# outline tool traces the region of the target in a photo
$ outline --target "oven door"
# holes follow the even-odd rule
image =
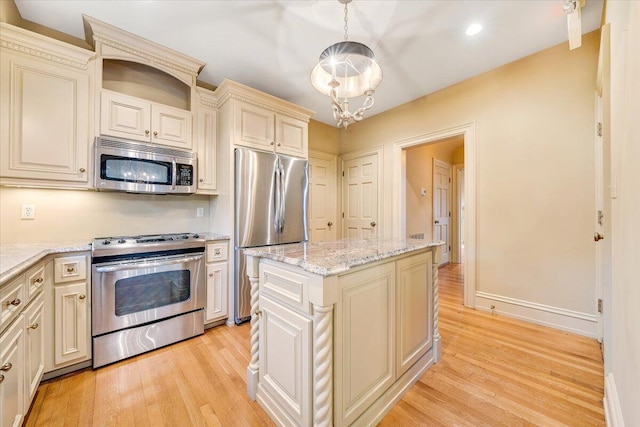
[[[92,269],[92,335],[95,336],[143,324],[204,308],[205,298],[205,284],[203,254],[190,254],[115,263],[95,264]]]

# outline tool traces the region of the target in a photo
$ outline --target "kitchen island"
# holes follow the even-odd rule
[[[377,239],[359,240],[346,239],[333,242],[293,244],[245,250],[251,287],[251,359],[247,371],[247,391],[251,398],[256,399],[277,424],[301,426],[322,425],[372,425],[378,422],[431,365],[441,358],[441,346],[438,328],[437,267],[441,242],[407,239]]]

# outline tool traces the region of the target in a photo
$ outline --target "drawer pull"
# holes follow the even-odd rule
[[[33,280],[34,283],[38,283],[39,284],[43,282],[44,281],[43,277],[38,277],[38,278]]]
[[[32,329],[34,330],[38,328],[39,326],[39,325],[37,322],[31,325],[27,326],[28,329]]]
[[[11,305],[15,306],[19,306],[21,304],[21,300],[18,298],[15,299],[6,303],[7,307],[11,306]]]
[[[86,297],[86,295],[82,294],[77,297],[81,300],[84,300]]]
[[[214,255],[218,256],[221,255],[221,250],[219,248],[215,248],[217,249],[214,249]]]
[[[12,363],[8,362],[1,366],[0,369],[1,370],[7,372],[11,370],[12,368]]]
[[[73,273],[75,271],[75,267],[71,266],[67,266],[66,270],[68,274],[69,273]]]

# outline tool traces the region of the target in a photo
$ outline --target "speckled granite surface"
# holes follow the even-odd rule
[[[90,240],[78,240],[80,241],[37,243],[15,244],[4,244],[0,245],[0,287],[38,262],[46,256],[51,254],[84,251],[91,251],[91,245]],[[206,241],[225,240],[229,240],[229,236],[218,233],[199,233],[204,237]]]
[[[246,249],[243,253],[247,255],[258,256],[282,262],[300,267],[306,271],[323,276],[328,276],[342,273],[353,267],[392,257],[423,248],[436,247],[445,243],[441,241],[431,241],[412,239],[369,239],[363,240],[343,239],[337,241],[314,243],[302,243]]]
[[[83,251],[87,251],[91,249],[90,241],[83,241],[58,242],[38,243],[14,244],[4,244],[0,245],[0,286],[17,276],[27,269],[41,260],[45,256],[50,254]]]

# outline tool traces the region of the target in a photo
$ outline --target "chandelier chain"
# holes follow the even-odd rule
[[[344,36],[344,40],[347,41],[348,39],[348,2],[345,1],[344,6],[344,32],[345,30]]]

